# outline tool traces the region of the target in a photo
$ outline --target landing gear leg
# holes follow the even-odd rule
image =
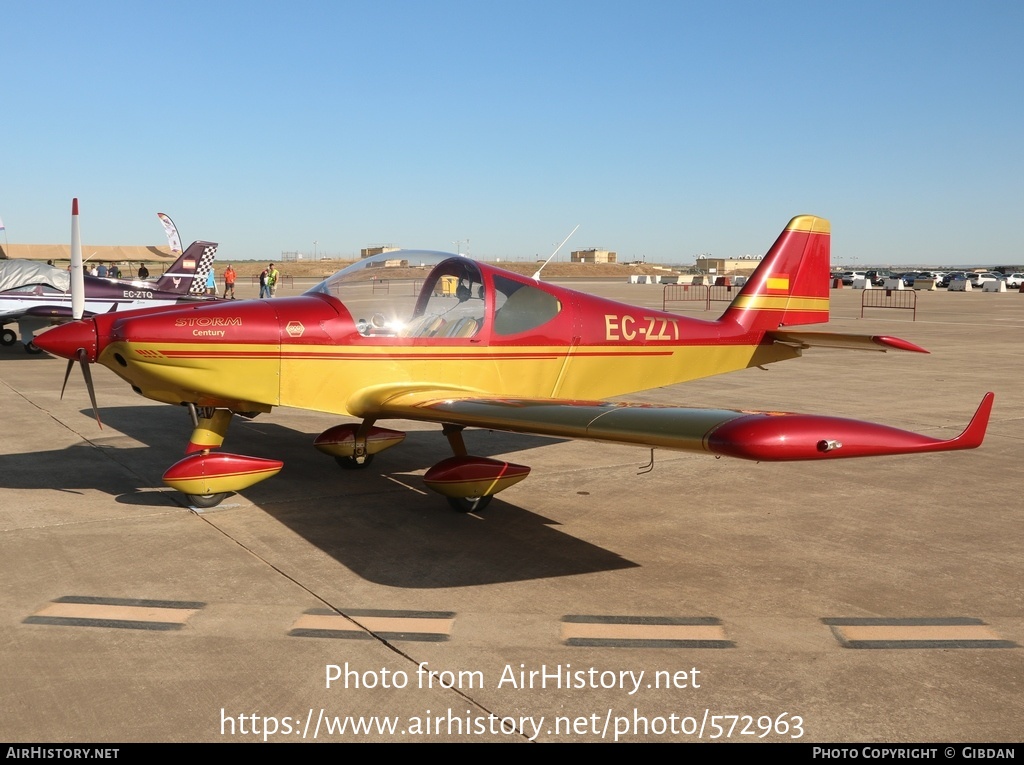
[[[200,452],[208,453],[212,449],[218,448],[222,445],[232,418],[231,410],[196,406],[190,403],[189,410],[194,426],[185,454]],[[207,509],[217,506],[229,495],[228,491],[208,494],[186,494],[189,503],[196,508]]]
[[[354,436],[354,452],[351,457],[343,458],[337,458],[338,463],[345,469],[362,469],[368,467],[371,463],[374,456],[367,451],[367,437],[373,426],[375,420],[368,418],[363,421],[359,426]]]
[[[186,450],[186,454],[219,448],[223,444],[227,431],[232,419],[232,411],[225,409],[205,408],[198,408],[189,403],[189,409],[193,419],[194,428]]]
[[[443,426],[443,433],[447,439],[453,452],[454,456],[463,457],[467,456],[468,452],[464,442],[463,434],[464,426],[445,424]]]
[[[347,470],[353,470],[364,469],[372,463],[374,455],[368,452],[367,438],[373,428],[374,419],[365,419],[356,429],[352,436],[352,455],[336,455],[335,460],[340,467]]]
[[[460,513],[471,513],[483,510],[490,502],[492,496],[461,497],[447,496],[447,501],[451,508]],[[464,427],[450,424],[443,424],[443,433],[447,439],[454,455],[458,457],[468,457],[468,451],[465,445],[463,435]]]

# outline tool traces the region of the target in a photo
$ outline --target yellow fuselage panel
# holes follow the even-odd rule
[[[308,345],[201,345],[129,344],[116,341],[103,351],[104,363],[150,398],[175,404],[183,402],[263,409],[277,405],[351,415],[350,399],[361,391],[382,386],[410,385],[481,392],[493,397],[586,399],[598,400],[782,360],[800,354],[786,345],[624,346],[476,347],[367,347]],[[126,360],[126,366],[116,362],[117,355]]]
[[[131,343],[116,341],[105,347],[99,361],[150,398],[172,404],[188,402],[214,406],[220,405],[238,409],[265,409],[280,404],[279,374],[280,370],[280,347],[276,345],[252,346],[169,345],[165,343]]]
[[[603,399],[799,356],[793,348],[781,345],[765,346],[739,345],[735,346],[669,347],[638,349],[599,347],[567,349],[563,347],[452,349],[412,349],[407,352],[391,348],[385,353],[353,353],[351,348],[337,350],[345,355],[344,360],[307,353],[285,353],[281,358],[280,405],[352,415],[351,397],[366,389],[407,385],[425,388],[448,388],[486,393],[490,397]]]

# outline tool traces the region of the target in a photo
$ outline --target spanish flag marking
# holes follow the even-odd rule
[[[790,288],[790,279],[788,274],[780,274],[768,277],[766,285],[766,289],[771,292],[780,291],[788,293]]]

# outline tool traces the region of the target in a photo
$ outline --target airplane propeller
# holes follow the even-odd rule
[[[85,297],[84,274],[84,267],[81,244],[79,222],[78,199],[74,197],[72,205],[71,258],[71,276],[72,316],[75,321],[81,320],[84,314]],[[85,348],[80,347],[68,361],[61,392],[62,400],[71,371],[77,358],[80,365],[92,405],[94,415],[100,428],[102,428],[89,362],[88,354]]]
[[[89,366],[88,354],[84,348],[79,348],[76,353],[76,357],[80,365],[89,395],[95,417],[99,427],[102,429],[102,424],[99,413],[95,390]],[[68,360],[61,392],[60,398],[63,399],[64,392],[70,375],[76,359],[73,358]]]

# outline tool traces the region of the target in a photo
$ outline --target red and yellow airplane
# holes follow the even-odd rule
[[[164,481],[204,508],[280,471],[282,462],[220,452],[233,413],[249,416],[283,406],[334,413],[360,421],[332,427],[316,438],[315,446],[348,467],[366,466],[377,453],[404,440],[405,433],[376,426],[380,420],[409,419],[440,424],[454,454],[428,470],[424,481],[461,511],[479,510],[497,493],[528,476],[529,467],[467,454],[461,430],[474,427],[701,452],[764,461],[828,459],[975,448],[983,441],[994,397],[988,392],[963,434],[946,441],[876,424],[823,416],[608,403],[606,398],[794,358],[812,346],[925,352],[922,348],[897,338],[794,331],[789,327],[828,321],[830,228],[826,219],[805,215],[792,219],[744,287],[717,321],[698,320],[594,297],[454,255],[416,251],[393,252],[352,265],[299,297],[104,314],[49,330],[36,343],[55,355],[106,365],[146,398],[191,408],[195,426],[184,458],[165,472]]]

